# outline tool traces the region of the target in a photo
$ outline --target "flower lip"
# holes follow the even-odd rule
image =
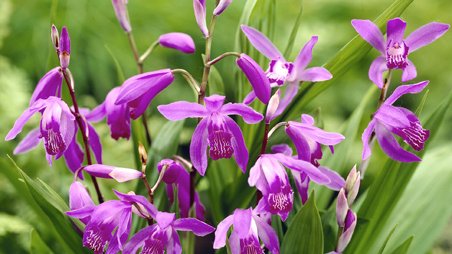
[[[398,42],[393,42],[389,41],[386,50],[386,55],[387,67],[390,69],[404,69],[407,67],[408,63],[407,57],[409,49],[409,48],[405,43],[404,41]]]
[[[246,238],[242,239],[240,239],[240,253],[243,254],[261,254],[265,253],[263,249],[261,247],[259,241],[255,236],[251,235]]]
[[[290,62],[286,62],[280,59],[275,59],[277,60],[271,60],[269,66],[268,70],[266,72],[267,77],[269,80],[272,86],[282,86],[290,75],[292,74],[293,69],[294,65]]]
[[[217,160],[223,158],[231,158],[233,154],[234,150],[231,143],[232,143],[232,135],[228,132],[221,130],[215,130],[217,131],[210,132],[208,136],[209,148],[210,146],[209,153],[210,157],[214,160]]]

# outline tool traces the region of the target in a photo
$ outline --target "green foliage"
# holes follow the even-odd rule
[[[37,232],[37,231],[33,229],[30,233],[30,253],[43,254],[52,254],[53,252],[51,250],[41,238]]]

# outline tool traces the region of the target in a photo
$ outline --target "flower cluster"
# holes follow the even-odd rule
[[[198,236],[205,236],[215,231],[214,249],[224,248],[227,240],[232,254],[280,252],[278,235],[271,225],[272,217],[287,223],[297,201],[302,207],[308,200],[311,181],[337,192],[336,215],[339,228],[336,249],[331,253],[342,253],[350,242],[358,220],[351,207],[358,195],[361,173],[353,167],[345,181],[335,170],[322,165],[323,152],[334,152],[334,146],[338,145],[346,138],[339,133],[326,131],[318,127],[312,115],[302,114],[300,121],[290,120],[285,122],[278,118],[288,109],[303,82],[320,82],[332,79],[333,75],[323,67],[308,67],[313,57],[313,50],[319,36],[312,36],[293,62],[289,61],[263,33],[248,25],[241,25],[241,31],[256,50],[269,60],[266,72],[251,56],[241,52],[227,52],[212,60],[210,53],[215,21],[231,4],[232,0],[217,1],[209,28],[206,21],[206,0],[193,0],[195,19],[206,41],[203,74],[200,83],[187,70],[166,68],[147,72],[143,72],[143,64],[157,45],[187,54],[195,53],[195,44],[189,35],[177,32],[160,35],[143,54],[139,55],[134,41],[127,8],[127,0],[112,0],[117,19],[129,39],[139,73],[125,80],[120,86],[112,88],[103,102],[92,110],[81,108],[77,105],[74,80],[68,67],[70,60],[70,38],[65,26],[60,34],[54,25],[51,29],[51,38],[61,65],[47,72],[38,83],[27,108],[7,135],[6,140],[14,139],[22,130],[27,121],[38,112],[41,116],[39,127],[31,131],[14,150],[15,154],[27,152],[43,141],[48,163],[64,155],[68,168],[74,173],[74,180],[69,190],[70,217],[80,220],[85,226],[83,230],[83,245],[97,253],[164,253],[182,253],[179,231],[189,231]],[[362,161],[369,160],[372,148],[372,141],[376,138],[382,149],[390,158],[403,162],[421,161],[418,156],[403,149],[394,135],[399,136],[416,151],[422,150],[431,133],[423,128],[417,116],[408,109],[392,105],[403,95],[419,93],[428,85],[428,81],[398,86],[390,96],[386,97],[393,69],[402,69],[402,82],[414,79],[417,74],[413,63],[407,59],[409,54],[441,37],[450,27],[446,24],[432,23],[422,27],[404,39],[405,22],[398,18],[388,21],[386,41],[377,26],[367,20],[353,20],[352,25],[360,35],[382,54],[370,66],[368,78],[382,90],[378,107],[362,136],[363,148]],[[103,164],[101,142],[92,124],[105,119],[114,140],[131,138],[131,122],[141,117],[147,134],[147,146],[152,143],[148,130],[146,112],[154,98],[174,82],[176,74],[181,74],[197,95],[197,102],[179,101],[157,106],[158,111],[166,120],[175,121],[191,118],[198,120],[190,141],[188,158],[175,154],[157,161],[148,162],[146,150],[142,144],[135,143],[142,168],[137,170]],[[205,222],[210,218],[201,200],[202,196],[196,189],[197,179],[209,174],[209,160],[225,160],[233,158],[243,174],[247,174],[249,187],[256,189],[256,203],[247,205],[248,209],[237,208],[214,228]],[[207,88],[211,66],[227,56],[235,56],[237,67],[244,73],[253,90],[239,103],[230,102],[223,94],[208,94]],[[146,188],[148,197],[130,192],[126,194],[114,190],[117,199],[104,201],[96,178],[113,179],[120,183],[139,179]],[[242,128],[252,124],[264,126],[261,150],[255,156],[248,149]],[[99,201],[97,206],[82,183],[84,173],[92,177]],[[154,202],[154,192],[164,184],[169,205],[157,208]],[[285,138],[290,142],[271,146],[270,138],[281,126],[284,130]],[[133,215],[149,224],[131,236]],[[71,108],[61,97],[64,81],[67,85],[72,101]],[[266,108],[265,115],[251,106],[256,97]],[[146,176],[154,169],[158,179]],[[83,151],[77,139],[77,134],[83,139]],[[93,152],[96,162],[90,157]]]

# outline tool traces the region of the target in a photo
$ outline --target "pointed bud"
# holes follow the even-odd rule
[[[278,108],[280,100],[281,92],[279,88],[272,97],[271,97],[269,102],[268,105],[265,118],[266,123],[269,124],[275,117],[275,113]]]
[[[59,46],[59,50],[60,66],[64,69],[68,67],[70,60],[70,54],[71,50],[70,45],[70,39],[67,28],[64,26],[62,29],[62,31]]]
[[[100,164],[92,164],[94,165],[89,165],[85,167],[84,168],[84,172],[85,171],[91,175],[97,177],[110,179],[114,179],[119,182],[124,182],[143,177],[141,172],[134,169],[124,168],[111,166]]]
[[[159,38],[159,44],[164,47],[169,48],[171,48],[182,52],[187,54],[191,54],[195,52],[195,45],[193,39],[187,34],[183,33],[173,32],[174,33],[169,33],[161,35]]]
[[[354,166],[347,177],[346,181],[346,185],[345,188],[346,188],[348,204],[350,205],[353,204],[353,203],[357,196],[359,190],[360,184],[360,174],[361,173],[356,170],[356,166]]]
[[[127,9],[127,0],[112,0],[112,2],[117,19],[119,22],[122,28],[125,32],[130,33],[132,30],[129,19]]]
[[[347,214],[346,219],[344,230],[342,234],[339,238],[337,249],[338,252],[341,253],[343,252],[349,243],[351,239],[354,232],[356,226],[357,220],[356,214],[353,211],[349,210]]]
[[[220,1],[214,10],[213,15],[217,16],[219,15],[231,4],[232,0],[220,0]]]
[[[193,0],[193,4],[195,17],[197,24],[206,39],[209,35],[209,32],[207,27],[206,18],[206,1],[204,0]]]
[[[247,55],[242,53],[236,62],[238,66],[243,72],[246,76],[250,83],[253,88],[254,92],[259,99],[265,104],[269,102],[271,91],[270,84],[267,77],[262,69],[252,58]]]
[[[51,28],[51,37],[52,43],[54,46],[56,51],[58,52],[59,50],[59,34],[58,30],[54,24],[53,24]]]
[[[346,225],[345,224],[347,213],[349,209],[346,196],[345,193],[345,191],[342,187],[337,198],[336,211],[337,222],[340,227],[344,227]]]
[[[69,191],[69,206],[72,211],[77,210],[87,210],[94,209],[95,205],[83,184],[77,181],[76,181],[71,184]],[[79,218],[84,224],[88,223],[90,219],[90,215],[86,215]]]

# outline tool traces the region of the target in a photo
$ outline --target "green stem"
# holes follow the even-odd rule
[[[153,51],[159,44],[159,43],[158,39],[157,41],[153,42],[145,52],[146,53],[144,53],[139,57],[138,62],[139,63],[142,65],[144,64],[144,62],[149,56]]]
[[[211,50],[212,38],[215,26],[216,20],[216,16],[214,15],[213,14],[210,25],[209,34],[206,40],[205,52],[204,67],[202,79],[198,96],[198,102],[199,104],[203,104],[206,90],[208,82],[208,78],[210,73],[210,66],[208,63],[210,60],[211,54]]]
[[[240,57],[240,53],[236,52],[227,52],[225,53],[224,53],[212,60],[207,63],[207,65],[211,66],[215,64],[223,59],[228,56],[231,56]]]

